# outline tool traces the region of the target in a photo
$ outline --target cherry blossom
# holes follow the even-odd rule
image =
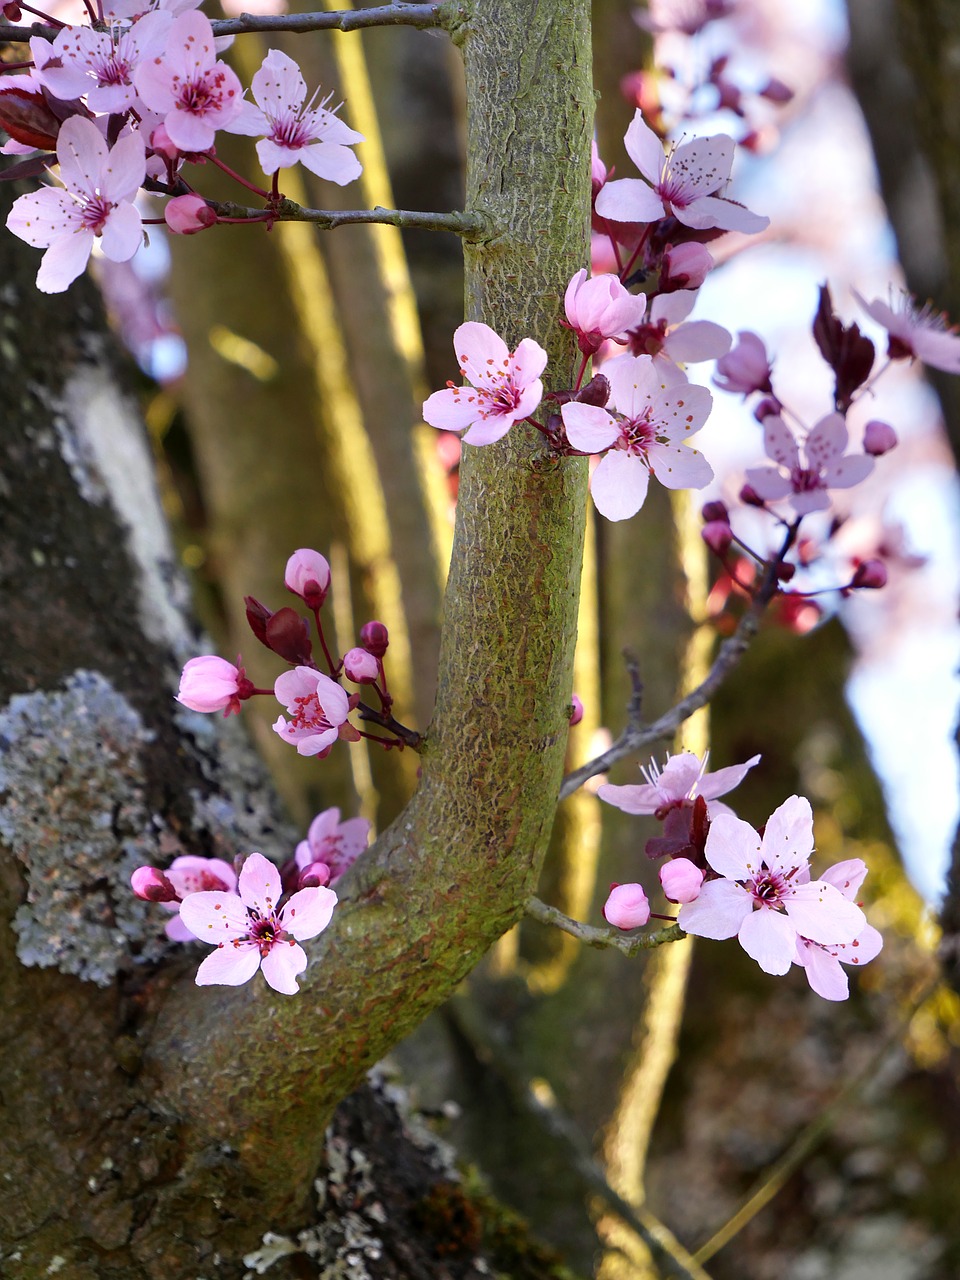
[[[163,115],[166,132],[175,146],[187,152],[204,152],[213,145],[216,129],[223,129],[235,119],[242,106],[242,87],[235,73],[216,57],[214,38],[209,18],[192,10],[174,19],[168,31],[165,54],[138,63],[134,77],[135,86],[148,107]]]
[[[100,238],[103,255],[116,262],[128,261],[142,244],[142,221],[133,201],[146,173],[143,141],[137,132],[121,137],[111,150],[93,122],[75,114],[61,126],[56,145],[63,189],[48,187],[17,198],[6,221],[8,229],[32,246],[46,248],[37,277],[37,287],[44,293],[62,293],[84,270],[96,239]]]
[[[270,50],[252,80],[252,90],[256,103],[244,102],[238,115],[227,127],[228,132],[262,138],[255,146],[262,168],[267,175],[299,163],[322,178],[344,185],[360,176],[363,168],[350,146],[363,141],[363,136],[349,127],[328,107],[329,97],[314,108],[315,96],[305,103],[307,87],[297,62],[281,51]]]
[[[207,655],[190,659],[185,665],[182,672],[177,700],[192,710],[205,713],[223,710],[225,716],[240,712],[240,702],[250,682],[246,680],[244,670],[215,655]]]
[[[216,212],[201,196],[191,193],[171,198],[164,207],[164,220],[167,226],[173,233],[189,235],[207,229],[216,223]]]
[[[685,932],[706,938],[724,939],[737,936],[743,949],[769,974],[786,974],[794,960],[799,936],[821,944],[853,943],[867,925],[862,911],[829,882],[809,879],[809,857],[813,850],[813,816],[808,800],[793,795],[772,814],[761,837],[750,825],[729,814],[720,814],[711,824],[705,847],[706,860],[719,878],[706,880],[697,899],[681,907],[679,922]]]
[[[895,306],[878,299],[868,303],[856,290],[850,290],[859,305],[888,332],[888,354],[891,359],[917,359],[930,366],[951,373],[960,373],[960,337],[950,325],[945,314],[934,309],[930,303],[920,308],[910,295],[903,293]]]
[[[371,824],[366,818],[354,818],[341,822],[339,808],[333,807],[319,813],[311,822],[306,839],[297,845],[295,859],[297,867],[304,870],[313,864],[323,864],[329,868],[331,883],[335,883],[356,860],[368,846]]]
[[[605,453],[592,476],[591,491],[596,508],[609,520],[622,520],[635,514],[644,503],[651,471],[667,488],[703,488],[713,477],[713,472],[703,455],[682,443],[704,425],[713,401],[707,389],[685,383],[666,387],[650,356],[622,356],[604,364],[604,373],[610,384],[612,401],[617,417],[600,407],[579,403],[564,404],[561,411],[568,442],[583,453]]]
[[[190,893],[180,905],[180,921],[193,936],[217,948],[202,962],[196,976],[197,985],[242,985],[261,968],[268,985],[282,994],[295,994],[299,989],[296,978],[307,966],[307,957],[299,942],[316,936],[329,924],[338,896],[329,888],[315,887],[298,890],[280,908],[281,880],[276,867],[256,851],[247,857],[239,877],[237,893],[218,890]]]
[[[97,32],[88,27],[65,27],[50,45],[38,38],[31,39],[31,52],[40,78],[56,97],[67,100],[86,95],[87,104],[93,112],[122,113],[136,105],[138,96],[134,83],[135,68],[143,60],[161,53],[173,18],[169,12],[158,11],[146,14],[127,30],[114,28],[106,32]]]
[[[636,883],[626,883],[612,886],[603,910],[604,918],[617,928],[627,930],[643,926],[648,922],[651,913],[649,901],[643,887]]]
[[[679,857],[670,860],[660,868],[659,877],[664,893],[669,901],[682,904],[694,901],[699,895],[705,875],[704,871],[687,858]]]
[[[656,360],[674,364],[695,363],[724,356],[731,346],[731,334],[717,323],[702,320],[687,322],[687,317],[693,309],[697,295],[695,290],[682,290],[656,296],[653,300],[646,321],[631,330],[628,336],[630,351],[634,356],[649,355]]]
[[[700,795],[707,801],[711,818],[722,812],[731,812],[728,807],[717,802],[717,798],[734,789],[760,760],[759,754],[744,763],[707,773],[708,753],[702,759],[693,753],[685,752],[669,756],[661,770],[652,758],[648,766],[639,766],[646,782],[638,785],[623,785],[603,784],[596,792],[602,800],[628,813],[638,815],[654,815],[662,820],[670,809],[678,807]]]
[[[844,416],[833,412],[820,420],[809,432],[803,446],[803,458],[796,439],[780,415],[769,415],[763,419],[765,452],[778,466],[747,469],[746,476],[749,484],[762,501],[776,501],[789,498],[797,516],[830,507],[829,489],[852,487],[866,478],[873,470],[874,458],[865,454],[844,455],[848,440]]]
[[[577,333],[579,350],[584,354],[594,354],[606,339],[623,344],[627,341],[628,331],[642,324],[646,308],[646,297],[631,295],[614,274],[601,274],[588,279],[586,270],[582,269],[571,278],[565,293],[564,304],[567,324]]]
[[[475,445],[490,444],[502,438],[514,423],[531,415],[542,400],[543,386],[540,376],[546,366],[547,352],[531,338],[524,338],[512,354],[504,342],[488,325],[467,321],[455,331],[454,342],[461,374],[471,384],[461,388],[449,382],[446,389],[433,393],[423,404],[423,419],[437,429],[464,432],[462,440]]]
[[[882,934],[868,923],[851,943],[819,944],[800,936],[794,963],[803,966],[811,988],[824,999],[836,1001],[847,999],[849,992],[848,978],[840,965],[845,964],[862,966],[876,957],[883,948]],[[835,886],[846,899],[854,901],[868,870],[862,859],[850,859],[834,864],[823,873],[822,880]]]
[[[665,154],[661,141],[643,120],[638,108],[624,138],[627,152],[647,181],[624,179],[607,182],[597,196],[596,209],[601,216],[620,222],[654,222],[672,214],[679,222],[696,229],[714,228],[752,233],[765,230],[770,219],[751,212],[722,195],[729,182],[734,150],[733,138],[723,135],[682,143]]]
[[[354,683],[372,683],[376,681],[380,673],[380,665],[378,659],[366,649],[355,647],[348,651],[343,657],[343,671],[347,678]]]
[[[300,755],[326,755],[339,736],[339,727],[346,722],[349,711],[349,702],[346,692],[334,681],[311,667],[299,666],[293,670],[282,673],[276,680],[274,688],[276,697],[287,709],[294,719],[287,721],[281,715],[272,727],[281,738],[295,746]]]
[[[166,936],[172,941],[189,942],[194,940],[194,935],[186,926],[179,915],[180,903],[190,894],[207,891],[235,892],[237,887],[237,875],[232,865],[221,859],[190,855],[183,855],[174,860],[164,874],[175,890],[177,901],[163,901],[164,908],[177,913],[165,926]]]

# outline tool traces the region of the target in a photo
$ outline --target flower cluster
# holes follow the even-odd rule
[[[269,222],[281,198],[277,171],[301,163],[320,177],[342,185],[358,177],[362,169],[351,147],[363,139],[337,116],[328,99],[307,98],[307,87],[297,64],[287,54],[271,49],[252,80],[253,102],[245,100],[243,87],[234,71],[220,59],[210,20],[195,9],[200,0],[163,0],[158,6],[131,18],[115,14],[107,31],[63,24],[53,41],[37,36],[30,38],[31,64],[24,75],[5,75],[0,82],[0,125],[11,139],[1,150],[30,157],[3,176],[33,176],[56,163],[62,187],[47,186],[18,198],[6,222],[10,231],[45,251],[36,283],[43,292],[63,292],[84,269],[95,244],[108,260],[128,262],[143,243],[143,223],[164,222],[172,232],[188,234],[205,229],[218,220],[217,207],[193,191],[184,166],[218,162],[214,145],[218,130],[258,137],[257,152],[264,173],[274,180],[269,193],[233,174],[244,186],[266,200],[262,220]],[[160,217],[144,218],[136,200],[140,191],[168,197]]]
[[[842,1000],[848,996],[848,983],[841,964],[860,966],[877,956],[883,941],[854,900],[868,869],[859,858],[835,864],[816,880],[811,877],[810,858],[814,848],[812,811],[806,798],[789,797],[771,816],[760,834],[716,799],[735,787],[760,758],[710,774],[696,756],[686,753],[670,757],[661,772],[653,762],[645,771],[645,785],[599,787],[599,798],[627,812],[654,816],[663,823],[664,835],[647,841],[646,851],[651,858],[665,859],[658,873],[665,898],[680,906],[678,921],[685,933],[711,939],[737,938],[744,950],[769,974],[783,975],[795,964],[803,968],[812,989],[827,1000]],[[620,930],[646,925],[652,914],[648,898],[640,883],[613,885],[603,910],[607,920]]]

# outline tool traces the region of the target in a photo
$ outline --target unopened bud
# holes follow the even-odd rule
[[[782,81],[775,77],[771,77],[765,86],[759,92],[761,96],[774,103],[783,104],[790,102],[795,95],[793,90]]]
[[[215,210],[201,197],[193,193],[171,198],[164,209],[164,220],[170,230],[176,234],[193,234],[206,229],[215,224],[217,220]]]
[[[776,416],[780,413],[782,407],[779,401],[774,397],[764,397],[755,407],[753,413],[754,418],[762,424],[767,417]]]
[[[677,903],[688,903],[694,901],[699,896],[705,873],[690,860],[679,856],[660,867],[659,876],[664,893],[668,900]]]
[[[569,718],[569,723],[570,727],[574,727],[583,719],[584,709],[581,699],[574,693],[571,699],[572,709]]]
[[[331,869],[327,864],[318,861],[309,864],[300,871],[297,886],[299,890],[308,888],[325,887],[331,879]]]
[[[301,597],[311,609],[321,608],[329,589],[331,577],[328,561],[318,552],[311,549],[302,548],[294,552],[287,561],[284,577],[285,584],[290,591]]]
[[[871,420],[866,425],[864,432],[864,449],[867,454],[874,456],[881,456],[895,447],[898,443],[897,434],[889,424],[878,420]]]
[[[669,246],[663,257],[658,288],[660,293],[699,288],[714,265],[714,259],[702,244],[691,241],[674,246]]]
[[[706,545],[719,557],[723,558],[729,549],[733,539],[732,531],[727,521],[715,520],[705,524],[701,530],[701,536]]]
[[[634,883],[612,885],[610,893],[603,909],[604,916],[609,923],[617,928],[627,930],[646,925],[650,916],[650,905],[645,892],[641,885]]]
[[[857,589],[879,589],[886,585],[888,578],[886,566],[881,560],[873,559],[862,562],[857,566],[851,582],[851,587]]]
[[[729,523],[729,513],[725,503],[720,500],[712,500],[704,504],[701,513],[701,517],[705,523],[716,522],[722,522]]]
[[[741,489],[739,495],[740,501],[745,504],[762,508],[765,506],[765,502],[751,485],[745,484]]]
[[[779,581],[788,582],[795,576],[796,570],[796,565],[790,562],[780,562],[776,567],[776,576]]]
[[[136,869],[131,876],[131,887],[136,896],[146,901],[157,902],[180,902],[180,896],[164,872],[152,866],[143,866]]]
[[[180,149],[174,144],[167,131],[165,125],[160,124],[153,131],[150,137],[150,145],[154,152],[169,161],[175,162],[181,154]]]
[[[603,374],[596,375],[577,392],[574,398],[577,402],[603,408],[607,405],[611,390],[609,381]]]
[[[360,638],[362,647],[377,658],[382,659],[387,650],[389,643],[389,635],[386,626],[378,621],[372,620],[363,625],[360,632]]]
[[[366,648],[353,648],[344,656],[343,663],[344,672],[348,679],[357,684],[375,683],[379,675],[379,663],[377,657]]]

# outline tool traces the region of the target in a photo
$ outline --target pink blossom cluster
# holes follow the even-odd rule
[[[717,799],[735,787],[760,758],[710,774],[695,755],[684,753],[669,758],[661,772],[652,761],[642,785],[599,787],[599,798],[629,813],[654,816],[663,823],[664,835],[647,841],[647,855],[664,860],[658,875],[665,898],[679,907],[678,924],[688,934],[719,940],[736,937],[745,951],[769,974],[785,975],[794,964],[803,968],[811,988],[825,999],[842,1000],[848,996],[848,981],[841,965],[863,966],[880,952],[883,940],[854,901],[868,869],[860,858],[834,864],[817,879],[811,876],[810,859],[814,849],[812,812],[807,799],[793,795],[772,814],[761,835]],[[604,907],[604,918],[618,929],[642,928],[654,913],[641,883],[613,884]]]
[[[1,151],[30,157],[4,173],[5,178],[35,176],[56,165],[61,186],[46,185],[17,199],[7,221],[8,228],[31,245],[45,250],[36,282],[43,292],[62,292],[83,271],[95,246],[111,261],[128,262],[143,243],[143,223],[164,222],[172,232],[190,235],[218,221],[217,207],[193,190],[184,166],[212,162],[225,168],[215,155],[218,130],[258,137],[257,152],[264,173],[274,180],[269,193],[232,174],[265,201],[264,222],[281,199],[277,171],[301,163],[317,175],[342,185],[358,177],[362,169],[351,147],[363,139],[337,116],[329,100],[310,96],[298,65],[285,53],[271,49],[253,78],[251,103],[234,71],[220,59],[210,19],[195,10],[199,0],[160,0],[156,6],[129,16],[115,12],[107,30],[64,24],[52,41],[37,35],[30,39],[31,64],[25,74],[5,74],[0,81],[0,126],[10,137]],[[160,217],[145,216],[147,193],[167,198]]]
[[[390,644],[387,628],[377,620],[367,622],[360,630],[360,644],[335,661],[325,637],[321,611],[329,593],[331,578],[328,561],[316,550],[301,547],[288,558],[284,576],[285,586],[310,609],[327,673],[318,667],[308,621],[290,606],[273,611],[252,596],[245,599],[247,620],[254,635],[263,645],[290,665],[276,679],[272,689],[257,688],[248,678],[239,656],[236,665],[216,655],[195,656],[183,666],[177,701],[194,711],[206,713],[222,711],[225,716],[240,711],[242,703],[254,695],[273,695],[288,714],[279,715],[272,729],[301,755],[325,758],[339,738],[354,742],[366,737],[387,748],[419,745],[419,735],[394,719],[383,659]],[[342,679],[372,690],[380,704],[373,708],[362,703],[359,692],[348,693],[340,683]],[[358,729],[348,718],[353,713],[387,731],[387,737]]]

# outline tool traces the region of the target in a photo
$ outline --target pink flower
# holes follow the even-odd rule
[[[252,80],[252,91],[257,105],[245,101],[235,120],[226,127],[229,132],[261,137],[256,149],[264,172],[269,175],[300,162],[319,177],[344,185],[360,176],[363,167],[349,146],[363,141],[363,136],[350,128],[327,107],[330,97],[311,109],[315,96],[305,106],[306,84],[297,63],[282,51],[270,50]]]
[[[644,122],[639,108],[624,138],[628,153],[646,180],[624,179],[606,183],[596,198],[596,209],[601,216],[620,222],[655,222],[671,214],[684,224],[697,229],[715,228],[751,233],[763,231],[770,219],[754,214],[721,194],[729,182],[734,150],[734,141],[725,134],[683,143],[665,155],[660,139]]]
[[[377,658],[365,648],[353,648],[346,653],[343,660],[343,667],[344,673],[348,679],[355,683],[372,683],[376,681],[380,673],[380,667]]]
[[[866,478],[873,470],[875,460],[866,454],[844,455],[848,440],[845,420],[840,413],[832,413],[820,420],[809,432],[803,445],[803,459],[794,435],[779,414],[765,417],[763,423],[765,452],[779,466],[747,469],[746,476],[755,493],[765,502],[789,498],[797,516],[830,507],[829,489],[852,487]]]
[[[769,974],[785,974],[795,958],[798,936],[823,944],[851,943],[865,928],[864,914],[830,882],[809,880],[809,857],[813,849],[813,818],[808,800],[794,795],[782,804],[769,818],[762,838],[751,826],[732,815],[722,814],[712,821],[705,845],[706,860],[720,878],[707,880],[696,900],[681,907],[679,925],[688,933],[717,940],[738,936],[742,948]]]
[[[131,888],[137,897],[146,901],[165,903],[179,902],[180,895],[162,870],[151,866],[142,866],[135,869],[131,877]]]
[[[294,718],[288,722],[281,715],[273,727],[280,737],[295,746],[300,755],[326,755],[339,735],[339,727],[348,719],[349,701],[343,689],[330,678],[309,667],[299,666],[292,670],[282,673],[277,679],[274,687],[275,695]]]
[[[43,41],[37,40],[38,49],[31,48],[37,62],[39,77],[56,97],[67,100],[86,95],[88,105],[93,112],[121,113],[137,105],[137,94],[134,84],[135,69],[140,61],[161,52],[172,16],[164,11],[145,14],[126,31],[115,28],[101,34],[88,27],[67,27],[60,31],[49,50],[49,56],[38,62],[36,56]]]
[[[908,294],[902,294],[896,307],[877,299],[869,303],[856,291],[852,290],[854,298],[865,311],[888,331],[888,356],[892,359],[918,359],[930,366],[951,373],[960,373],[960,336],[949,325],[945,314],[937,311],[929,304],[921,308]]]
[[[460,388],[449,382],[446,389],[433,393],[423,404],[424,421],[439,429],[463,432],[462,440],[475,445],[490,444],[502,438],[516,421],[522,420],[534,412],[543,397],[543,385],[540,376],[547,362],[547,353],[533,339],[524,338],[512,355],[503,340],[486,324],[467,321],[455,331],[454,342],[461,374],[471,385]]]
[[[604,274],[588,279],[586,270],[581,269],[572,277],[566,290],[564,302],[566,319],[570,327],[577,333],[579,350],[584,354],[594,354],[606,339],[626,343],[628,331],[642,324],[646,308],[646,297],[630,295],[614,274]]]
[[[851,943],[818,944],[805,937],[799,937],[794,963],[803,966],[811,988],[824,999],[836,1001],[847,999],[849,993],[848,980],[840,964],[863,965],[875,958],[882,949],[883,940],[878,930],[867,924]],[[822,880],[836,887],[847,900],[854,901],[867,872],[866,864],[860,859],[849,859],[833,865],[823,873]]]
[[[330,869],[330,882],[335,883],[367,847],[371,828],[369,820],[362,818],[355,818],[340,822],[340,809],[335,807],[317,814],[310,826],[306,840],[299,843],[295,853],[296,866],[303,871],[313,864],[324,864]]]
[[[898,438],[896,433],[890,425],[880,420],[869,420],[864,429],[864,449],[866,453],[874,457],[881,456],[894,448],[898,443]]]
[[[297,976],[307,967],[307,956],[298,942],[318,935],[329,923],[338,897],[326,887],[306,888],[295,893],[280,908],[281,882],[276,867],[256,851],[247,858],[239,877],[238,894],[222,891],[191,893],[180,906],[180,919],[191,934],[217,949],[202,962],[196,977],[197,985],[242,985],[260,969],[269,986],[285,995],[298,992]]]
[[[216,223],[216,213],[202,197],[194,194],[187,194],[170,199],[164,208],[164,220],[170,230],[176,234],[192,234],[208,228]]]
[[[301,598],[312,608],[321,608],[329,589],[331,576],[328,561],[319,553],[310,549],[301,548],[294,552],[287,561],[284,577],[286,588]]]
[[[669,901],[684,904],[694,901],[699,895],[704,878],[705,872],[687,858],[679,857],[666,862],[660,869],[659,878],[665,895]]]
[[[206,151],[213,145],[216,129],[223,129],[235,119],[242,105],[242,87],[235,73],[224,63],[217,60],[213,34],[209,19],[199,12],[186,12],[177,17],[170,26],[164,54],[139,63],[135,72],[135,85],[146,105],[164,116],[164,125],[171,141],[183,151],[195,152]]]
[[[599,787],[597,793],[602,800],[628,813],[638,815],[656,815],[661,821],[669,810],[701,795],[707,802],[711,818],[722,812],[730,813],[727,806],[716,803],[717,798],[734,789],[760,760],[758,754],[746,762],[710,773],[706,769],[709,753],[702,760],[693,753],[686,752],[668,757],[661,772],[653,758],[648,766],[640,766],[647,783],[639,785],[619,785],[605,784]]]
[[[757,335],[749,331],[739,331],[737,343],[730,352],[717,362],[714,383],[724,391],[748,395],[757,391],[772,391],[770,381],[771,369],[764,343]]]
[[[604,918],[616,928],[627,930],[643,926],[648,922],[650,915],[650,905],[645,892],[641,885],[634,882],[612,886],[603,910]]]
[[[713,477],[713,470],[701,454],[682,443],[704,425],[713,400],[706,389],[685,383],[671,387],[665,386],[650,356],[621,356],[603,365],[617,416],[602,408],[580,403],[563,404],[561,412],[568,442],[583,453],[605,453],[592,476],[591,491],[596,508],[611,521],[634,516],[644,503],[651,471],[667,488],[703,488]]]
[[[37,277],[37,288],[46,293],[63,292],[84,270],[96,238],[100,238],[103,255],[117,263],[131,259],[142,243],[142,219],[133,202],[145,174],[144,144],[138,132],[121,137],[111,150],[93,121],[74,114],[62,124],[57,140],[57,153],[64,190],[50,187],[17,198],[6,221],[7,228],[31,245],[46,248]]]
[[[664,293],[679,290],[697,290],[703,283],[707,275],[714,265],[714,259],[703,245],[693,241],[682,243],[676,246],[669,246],[663,257],[658,285],[659,292]]]
[[[222,859],[185,855],[175,859],[167,870],[166,876],[176,893],[176,901],[163,902],[165,908],[178,914],[165,925],[165,934],[171,941],[190,942],[194,940],[194,936],[179,916],[180,903],[191,894],[204,891],[236,892],[237,877],[233,867]]]
[[[659,295],[653,299],[647,321],[631,331],[628,336],[630,352],[635,356],[648,355],[657,360],[673,364],[695,363],[723,356],[729,350],[731,339],[729,332],[716,323],[705,321],[685,322],[695,303],[697,294],[695,290],[683,290]]]
[[[223,710],[225,716],[240,711],[241,691],[248,684],[242,667],[238,667],[215,655],[207,655],[189,659],[182,672],[177,700],[192,710],[205,713]]]

